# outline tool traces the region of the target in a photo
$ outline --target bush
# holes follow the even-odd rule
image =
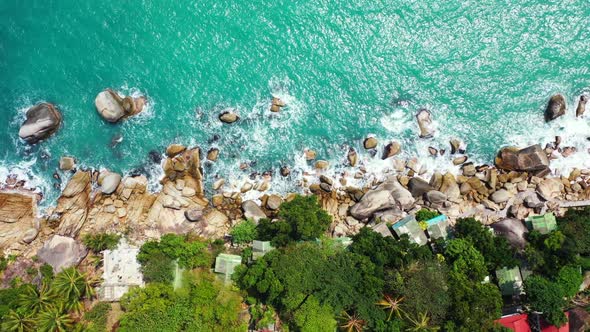
[[[327,229],[332,221],[330,215],[325,211],[321,207],[316,196],[301,196],[297,195],[292,201],[283,203],[280,208],[278,221],[272,222],[267,219],[262,219],[257,227],[260,239],[272,241],[274,247],[280,247],[294,241],[306,241],[313,240],[321,236]]]
[[[118,244],[121,237],[120,235],[116,234],[102,233],[97,234],[86,234],[82,240],[85,245],[90,249],[95,252],[100,252],[104,250],[112,250],[116,248]]]
[[[417,210],[415,217],[418,222],[423,221],[427,221],[431,219],[440,215],[440,213],[436,211],[434,211],[427,209],[424,208],[418,211]]]
[[[101,302],[96,304],[92,309],[84,314],[84,318],[88,323],[86,331],[91,332],[101,332],[106,331],[107,327],[106,325],[109,312],[111,311],[111,306],[109,303]]]
[[[184,285],[176,292],[171,285],[151,283],[144,288],[132,288],[121,300],[121,304],[125,312],[121,318],[119,331],[123,332],[138,331],[228,331],[247,331],[247,326],[240,318],[242,299],[240,295],[219,282],[213,274],[207,271],[200,271],[195,273],[185,272],[184,277]]]
[[[210,266],[212,260],[210,254],[207,249],[207,243],[197,240],[189,241],[186,237],[173,234],[166,234],[158,241],[149,241],[143,244],[137,257],[138,262],[142,265],[142,272],[146,281],[167,283],[172,281],[174,277],[174,261],[177,261],[180,267],[191,269]]]
[[[236,244],[249,243],[256,239],[257,236],[256,225],[251,219],[247,219],[234,226],[230,232],[230,234],[232,237],[232,242]]]
[[[167,256],[161,253],[154,253],[150,258],[142,263],[142,268],[141,268],[144,279],[146,282],[150,282],[171,283],[174,279],[174,268],[175,266],[174,261]]]

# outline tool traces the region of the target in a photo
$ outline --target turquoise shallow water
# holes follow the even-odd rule
[[[582,149],[589,128],[586,120],[562,119],[550,125],[543,124],[542,111],[550,95],[559,92],[566,96],[571,114],[579,94],[590,91],[590,8],[586,1],[480,1],[442,2],[398,0],[304,1],[261,0],[241,1],[100,1],[6,1],[0,2],[0,154],[2,175],[12,171],[37,179],[50,201],[57,191],[49,190],[59,156],[73,155],[87,165],[127,172],[139,168],[149,172],[147,155],[152,149],[161,151],[170,143],[198,144],[205,149],[215,145],[221,149],[220,162],[206,167],[207,176],[241,177],[238,166],[241,161],[256,161],[255,171],[275,170],[283,163],[304,169],[299,156],[305,147],[316,149],[321,158],[332,160],[335,165],[345,157],[346,144],[358,147],[365,136],[372,133],[382,141],[395,138],[403,142],[405,153],[426,158],[426,146],[444,146],[451,135],[466,139],[471,159],[490,161],[499,145],[543,141],[558,132]],[[26,108],[43,99],[57,104],[65,120],[57,136],[30,148],[16,136]],[[94,107],[95,94],[108,86],[125,93],[143,93],[150,99],[150,108],[139,117],[114,125],[102,121]],[[431,109],[439,130],[433,141],[419,141],[413,116],[420,106]],[[220,124],[216,115],[225,107],[236,107],[243,120],[230,126]],[[272,95],[281,97],[290,104],[279,114],[270,114],[268,109]],[[122,134],[125,140],[112,150],[108,145],[115,134]],[[288,185],[275,185],[275,190],[288,189]],[[446,159],[430,163],[448,165]],[[220,139],[211,143],[212,136],[219,135]],[[577,163],[589,163],[580,156]],[[362,155],[368,165],[372,158]]]

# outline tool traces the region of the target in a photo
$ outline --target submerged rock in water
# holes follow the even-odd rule
[[[219,149],[217,148],[211,148],[207,153],[207,154],[206,158],[210,161],[214,161],[213,162],[217,160],[219,155]]]
[[[34,144],[48,137],[57,131],[61,123],[62,119],[61,113],[56,109],[54,105],[47,103],[40,103],[29,109],[26,113],[26,119],[19,131],[19,137],[30,144]]]
[[[579,117],[583,115],[585,111],[586,105],[588,100],[588,96],[584,95],[581,95],[579,99],[578,105],[576,109],[576,117]]]
[[[229,123],[228,124],[236,122],[238,119],[239,121],[239,117],[233,110],[229,109],[231,110],[226,110],[222,112],[219,116],[219,120],[225,123]]]
[[[74,169],[75,167],[75,159],[71,157],[61,157],[59,163],[59,169],[64,171],[68,171]]]
[[[111,139],[110,146],[111,148],[115,148],[117,145],[123,141],[123,137],[121,133],[116,133]]]
[[[363,141],[363,145],[365,149],[370,150],[368,149],[373,149],[377,146],[378,142],[376,138],[374,137],[368,137]]]
[[[95,105],[98,112],[106,121],[113,123],[118,121],[124,118],[138,114],[142,111],[145,105],[146,101],[145,97],[134,98],[130,96],[121,97],[114,91],[110,89],[105,89],[96,96],[95,101]]]
[[[565,98],[560,94],[552,96],[545,111],[545,121],[548,122],[553,120],[565,114],[566,110],[566,103]]]
[[[280,172],[281,176],[285,177],[289,176],[291,171],[289,167],[285,165],[280,168]]]
[[[420,137],[423,138],[429,138],[433,137],[434,133],[433,121],[431,117],[431,113],[428,110],[424,109],[420,109],[416,115],[416,119],[417,119],[420,131]]]
[[[348,162],[349,160],[349,165],[353,167],[356,166],[358,159],[358,157],[357,153],[355,149],[351,147],[348,152],[347,156]]]
[[[273,97],[271,103],[271,109],[270,107],[271,112],[275,112],[275,113],[280,111],[282,107],[286,106],[286,103],[279,98],[277,97]]]
[[[161,163],[162,159],[162,155],[157,151],[153,150],[149,152],[148,156],[150,161],[157,164]]]
[[[544,173],[548,170],[549,162],[547,156],[539,144],[522,149],[519,149],[515,147],[506,147],[501,149],[495,159],[495,163],[497,168],[509,171],[516,171],[529,172],[537,174]]]

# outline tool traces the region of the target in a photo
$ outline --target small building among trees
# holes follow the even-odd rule
[[[391,227],[398,237],[400,237],[405,234],[409,236],[410,241],[420,245],[425,245],[428,241],[424,232],[424,231],[416,220],[414,216],[407,216],[396,223]]]
[[[98,292],[100,301],[117,301],[133,286],[144,286],[143,276],[141,272],[141,267],[136,258],[140,249],[132,246],[122,239],[115,250],[103,250],[103,259],[104,263],[103,282]]]

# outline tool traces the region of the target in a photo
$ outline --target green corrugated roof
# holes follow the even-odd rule
[[[518,266],[511,269],[505,268],[500,269],[496,271],[496,275],[498,282],[502,295],[506,295],[508,296],[518,294],[522,291],[522,279],[519,267]]]
[[[555,216],[551,213],[545,213],[547,214],[536,216],[529,216],[528,220],[533,230],[537,230],[542,234],[547,234],[556,229],[557,225]]]

